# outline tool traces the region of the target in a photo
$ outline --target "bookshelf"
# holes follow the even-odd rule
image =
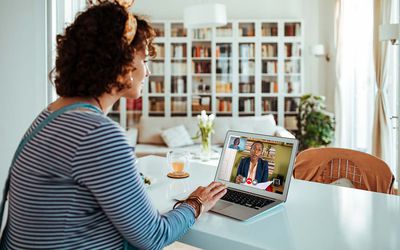
[[[159,116],[164,117],[187,116],[196,116],[202,109],[214,113],[218,116],[257,116],[273,114],[278,124],[290,130],[295,130],[298,103],[303,91],[304,71],[304,61],[302,56],[304,29],[303,22],[299,20],[232,20],[224,27],[190,30],[184,28],[182,21],[156,21],[152,24],[156,28],[157,37],[154,42],[157,52],[157,57],[151,60],[149,64],[151,75],[144,86],[142,98],[138,100],[127,100],[123,99],[115,105],[109,115],[113,119],[121,123],[125,129],[135,125],[141,116]]]

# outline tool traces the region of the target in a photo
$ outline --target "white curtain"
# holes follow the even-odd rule
[[[344,148],[349,148],[367,152],[371,152],[372,136],[372,125],[374,110],[374,85],[375,81],[373,57],[373,21],[371,17],[373,16],[373,0],[337,0],[336,5],[336,25],[335,29],[336,43],[336,70],[337,84],[335,92],[336,136],[335,145]]]
[[[388,108],[388,99],[386,91],[386,88],[388,84],[388,72],[389,68],[388,53],[388,42],[381,42],[379,39],[379,25],[390,23],[391,0],[374,0],[374,53],[377,91],[375,99],[375,109],[373,127],[373,131],[372,154],[382,159],[391,165],[391,143],[390,143],[392,131],[390,124]]]

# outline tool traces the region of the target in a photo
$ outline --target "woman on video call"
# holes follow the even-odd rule
[[[54,76],[55,87],[60,97],[39,114],[30,127],[24,137],[26,142],[17,152],[10,171],[10,176],[5,193],[9,198],[9,212],[6,226],[2,235],[0,249],[120,249],[131,247],[143,249],[160,249],[180,238],[191,227],[202,212],[207,211],[226,193],[225,186],[216,182],[196,190],[184,201],[178,203],[176,208],[164,214],[160,214],[154,207],[145,191],[144,184],[137,169],[137,161],[123,130],[105,115],[121,97],[130,98],[140,97],[144,79],[150,75],[147,65],[147,57],[156,55],[152,42],[155,32],[147,21],[130,13],[128,9],[134,1],[98,1],[76,17],[75,21],[66,29],[64,35],[57,35],[57,55]]]
[[[238,168],[235,182],[238,184],[242,183],[245,180],[249,178],[253,181],[255,180],[259,183],[266,182],[268,178],[268,161],[262,160],[262,155],[264,148],[263,143],[259,142],[253,142],[250,149],[250,156],[242,159],[241,160]]]

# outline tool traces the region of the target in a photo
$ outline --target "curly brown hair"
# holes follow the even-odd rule
[[[135,51],[146,49],[148,50],[148,55],[154,57],[156,53],[152,42],[155,36],[155,31],[145,19],[135,15],[137,22],[137,31],[133,40],[130,44],[123,38],[123,34],[128,14],[124,8],[117,4],[106,2],[91,7],[78,15],[73,23],[65,29],[65,34],[57,36],[57,54],[55,67],[49,74],[50,79],[54,74],[54,83],[58,95],[64,97],[98,97],[106,92],[109,94],[114,87],[119,91],[129,87],[125,83],[118,81],[118,76],[126,74],[129,70],[133,70],[132,65]]]

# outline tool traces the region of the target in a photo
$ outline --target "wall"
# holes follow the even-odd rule
[[[46,101],[46,33],[45,16],[46,10],[45,5],[46,1],[28,0],[23,1],[7,0],[1,0],[0,5],[0,21],[1,25],[0,36],[0,82],[2,95],[0,99],[0,115],[1,119],[0,126],[0,199],[2,196],[3,184],[7,175],[12,156],[21,137],[36,115],[45,107]]]
[[[329,49],[331,54],[333,54],[333,28],[335,0],[251,0],[247,1],[235,0],[217,0],[213,1],[187,0],[147,0],[145,1],[136,1],[133,11],[142,14],[146,15],[153,19],[183,19],[183,11],[186,6],[192,5],[204,2],[208,3],[215,2],[222,3],[227,6],[227,14],[229,19],[247,19],[252,18],[256,19],[293,18],[298,18],[303,19],[305,26],[305,43],[303,53],[306,67],[304,68],[305,77],[304,81],[305,87],[304,91],[327,96],[327,102],[328,110],[333,111],[334,75],[334,60],[327,62],[322,58],[317,58],[311,54],[311,46],[322,43]]]

